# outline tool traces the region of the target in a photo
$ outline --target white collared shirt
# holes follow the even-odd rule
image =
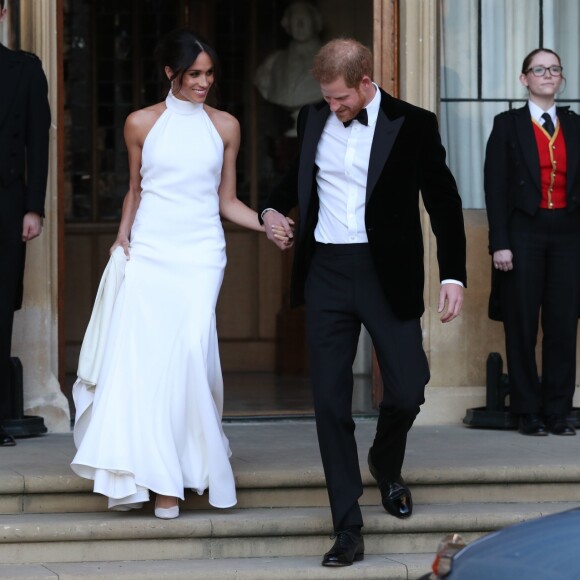
[[[318,168],[317,177],[317,185],[320,205],[317,225],[314,233],[316,241],[323,243],[343,244],[354,243],[368,243],[365,224],[366,188],[371,147],[380,107],[381,97],[379,87],[373,82],[376,91],[374,97],[366,107],[368,118],[368,127],[355,120],[346,128],[333,112],[330,113],[318,144],[315,162]],[[441,284],[451,283],[463,286],[462,282],[454,279],[444,279]],[[273,208],[268,208],[262,211],[262,219],[264,214]]]
[[[318,221],[314,234],[316,241],[323,243],[342,244],[368,242],[365,224],[365,212],[367,177],[371,147],[380,105],[381,95],[377,85],[373,83],[376,91],[374,97],[366,107],[368,118],[368,127],[355,120],[346,128],[332,111],[328,118],[319,142],[316,155],[318,196],[320,201]]]
[[[546,111],[545,111],[531,100],[529,100],[528,103],[529,108],[532,118],[536,120],[539,124],[543,126],[544,122],[542,115],[547,112],[552,119],[552,121],[555,128],[557,126],[557,122],[556,105],[554,104]]]

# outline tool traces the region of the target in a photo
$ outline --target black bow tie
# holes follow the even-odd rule
[[[361,124],[369,126],[368,125],[368,117],[367,110],[364,108],[359,111],[359,112],[353,119],[343,122],[344,126],[347,127],[351,124],[353,120],[358,120]]]

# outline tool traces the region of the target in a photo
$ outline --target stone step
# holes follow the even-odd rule
[[[0,562],[9,564],[72,562],[96,562],[158,560],[294,557],[298,556],[319,557],[333,544],[328,536],[331,526],[328,508],[239,509],[187,512],[174,521],[160,520],[146,513],[133,512],[129,513],[27,514],[2,516],[0,532]],[[530,503],[420,504],[410,520],[397,520],[376,506],[363,508],[366,554],[373,555],[433,553],[442,537],[450,532],[460,532],[468,542],[483,534],[511,524],[578,506],[578,502]]]
[[[579,500],[580,467],[576,465],[552,466],[538,464],[530,467],[514,466],[451,467],[447,466],[437,469],[412,469],[405,471],[405,478],[412,490],[416,504],[496,502],[547,502]],[[0,468],[0,514],[67,513],[107,512],[107,499],[92,492],[92,482],[78,477],[65,467],[51,472],[24,474]],[[236,478],[238,501],[236,508],[328,507],[328,498],[322,468],[307,470],[263,470],[237,474]],[[380,504],[380,494],[365,465],[361,466],[364,488],[361,505],[375,506]],[[181,509],[185,511],[210,509],[207,493],[201,496],[188,491]],[[144,509],[151,512],[153,507],[149,506]]]
[[[118,580],[168,579],[173,580],[221,580],[232,578],[239,580],[335,580],[415,580],[429,571],[433,558],[433,554],[392,554],[387,556],[367,555],[364,560],[348,568],[326,568],[320,565],[321,558],[317,556],[309,557],[277,557],[191,560],[162,560],[107,562],[94,563],[90,562],[76,563],[57,562],[43,565],[33,564],[9,565],[0,565],[0,579],[13,580],[70,580],[80,578],[84,580],[101,580],[105,578],[114,578]]]
[[[410,434],[404,475],[413,490],[416,513],[406,522],[388,516],[381,507],[377,487],[367,470],[365,456],[374,434],[374,422],[357,421],[360,464],[365,490],[362,500],[366,551],[365,561],[349,568],[339,570],[320,567],[320,557],[332,545],[330,513],[313,423],[309,422],[266,423],[225,426],[234,449],[233,463],[239,499],[237,508],[224,511],[209,509],[206,497],[188,493],[179,520],[164,521],[153,518],[151,502],[142,511],[123,514],[106,511],[106,500],[92,493],[92,483],[75,476],[68,467],[75,450],[70,434],[19,440],[17,446],[4,451],[0,465],[0,515],[0,536],[0,578],[103,578],[233,578],[262,579],[293,578],[417,578],[428,572],[434,550],[444,535],[459,531],[467,541],[510,524],[580,505],[580,464],[574,460],[580,450],[580,438],[529,438],[516,433],[472,430],[457,426],[414,428]]]

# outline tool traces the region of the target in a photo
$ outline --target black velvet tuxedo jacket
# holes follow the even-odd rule
[[[539,155],[529,108],[526,104],[524,107],[503,112],[495,117],[492,131],[488,140],[484,168],[484,185],[489,228],[489,250],[492,255],[497,250],[510,249],[509,232],[509,219],[514,210],[518,209],[532,216],[537,212],[541,201],[541,184]],[[566,107],[557,107],[557,114],[566,145],[567,161],[566,190],[568,211],[577,210],[580,203],[580,117]]]
[[[4,220],[19,220],[19,235],[21,235],[22,218],[26,212],[35,212],[43,216],[48,170],[49,132],[51,118],[47,95],[48,90],[47,81],[39,59],[35,55],[21,51],[13,51],[0,44],[0,217]]]
[[[370,154],[366,194],[365,224],[369,243],[385,298],[397,316],[402,319],[419,318],[424,311],[424,254],[419,197],[421,193],[437,242],[437,255],[441,280],[451,278],[466,283],[466,245],[461,202],[454,179],[445,162],[445,151],[441,143],[436,116],[432,113],[395,98],[381,90],[381,103]],[[298,118],[299,155],[295,166],[269,196],[264,206],[274,208],[285,215],[298,204],[299,213],[292,280],[291,301],[294,306],[304,302],[304,285],[315,244],[314,232],[318,217],[318,201],[315,158],[319,140],[330,112],[328,103],[303,106]]]

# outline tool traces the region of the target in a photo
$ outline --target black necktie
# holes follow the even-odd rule
[[[352,121],[356,119],[358,121],[362,124],[364,125],[368,125],[368,117],[367,110],[363,108],[359,112],[353,119],[343,122],[344,126],[347,127],[352,123]]]
[[[551,117],[548,113],[544,113],[543,112],[542,117],[544,120],[543,128],[547,131],[550,136],[554,135],[555,128]]]

